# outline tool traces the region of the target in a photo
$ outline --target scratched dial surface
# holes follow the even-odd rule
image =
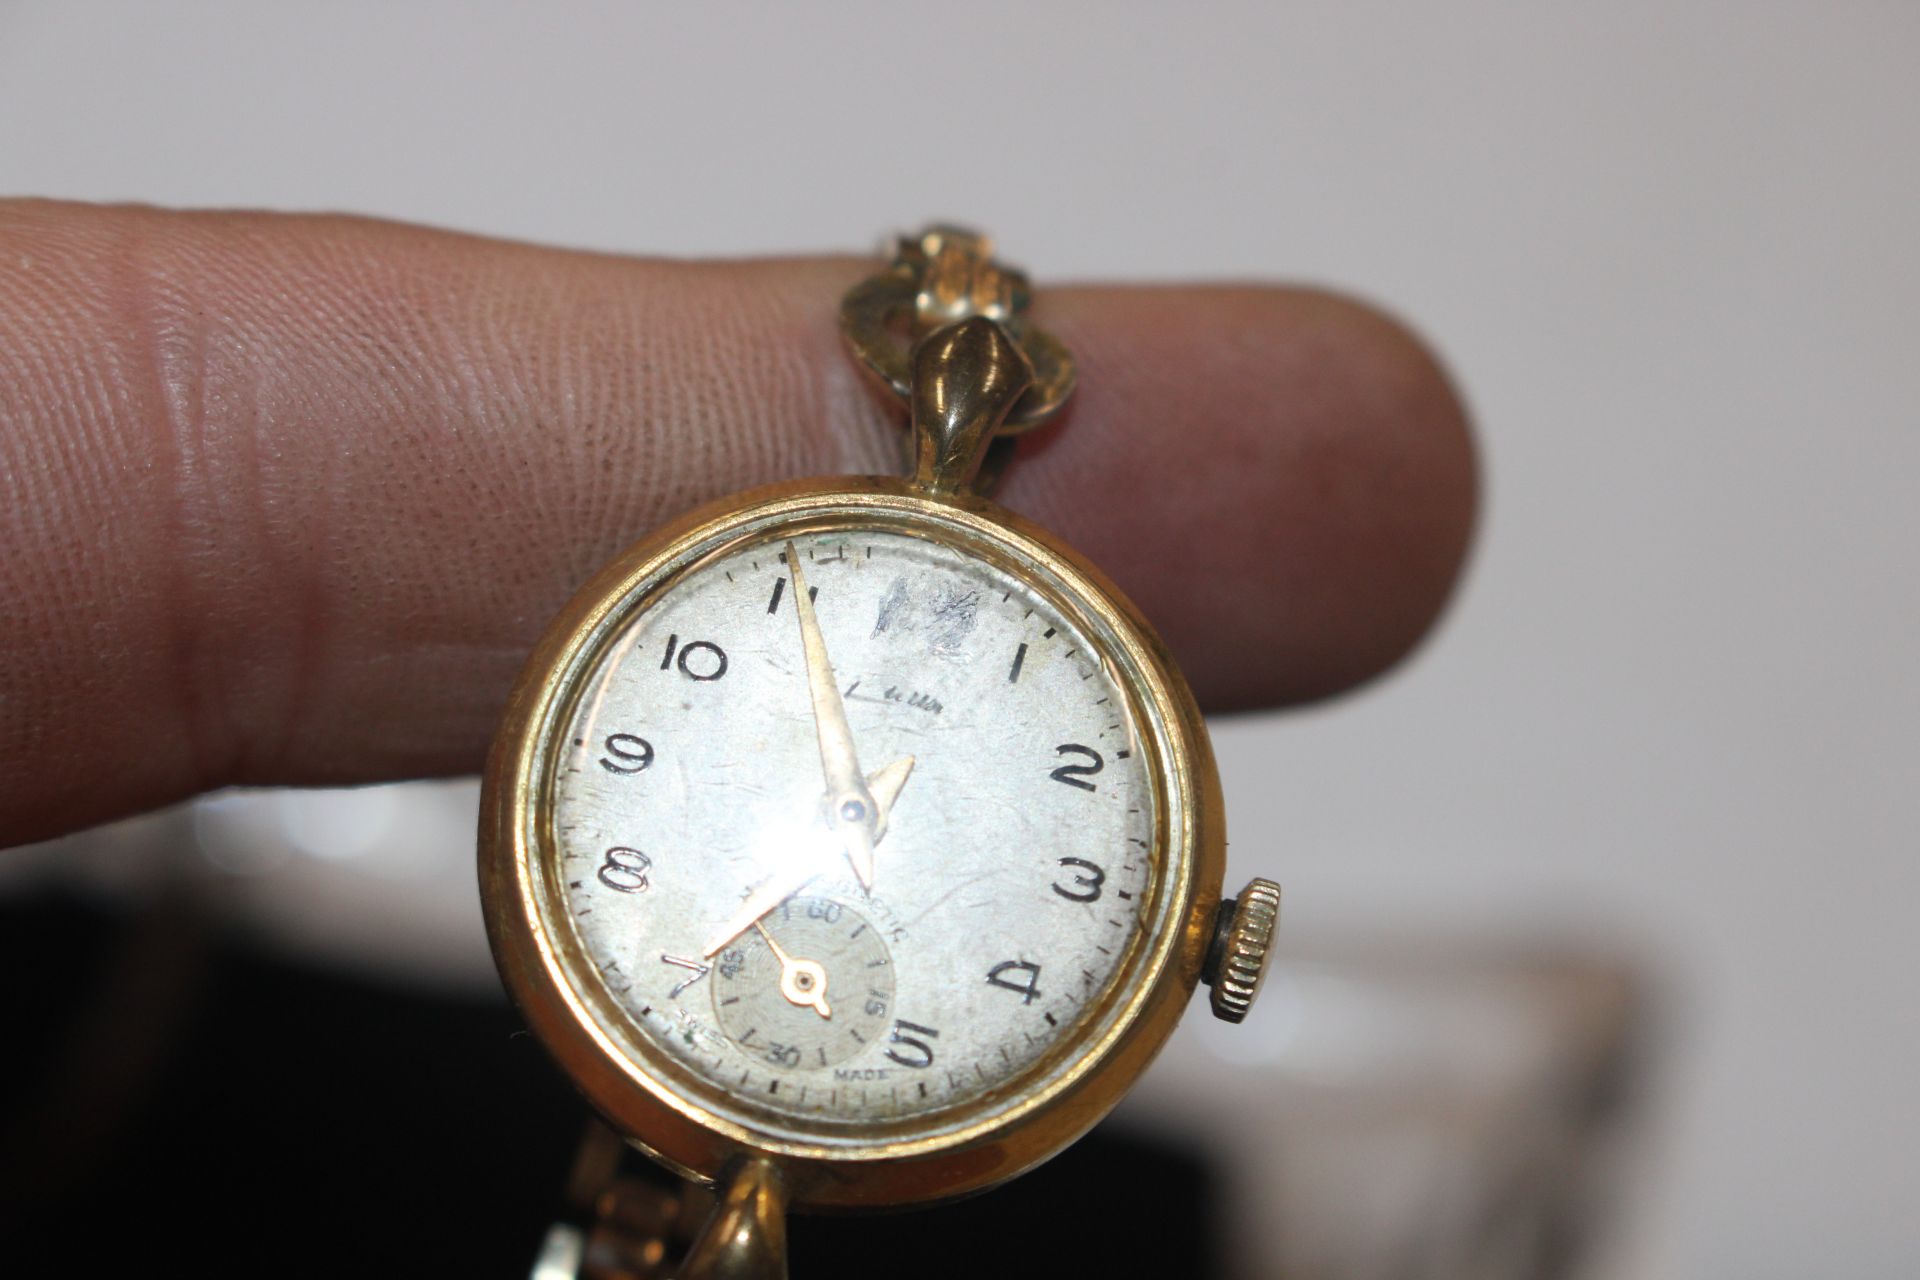
[[[766,540],[694,568],[625,625],[584,680],[554,784],[552,813],[563,901],[588,964],[641,1036],[753,1112],[819,1127],[922,1119],[1019,1085],[1055,1050],[1073,1042],[1141,944],[1155,889],[1153,792],[1128,699],[1096,646],[1045,593],[968,551],[899,533],[853,531]],[[826,776],[788,545],[794,548],[861,774],[910,768],[894,796],[875,783],[870,885],[861,884]],[[769,885],[794,887],[764,916],[742,928],[742,906]]]

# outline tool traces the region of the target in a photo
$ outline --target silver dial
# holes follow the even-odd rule
[[[692,567],[621,627],[582,682],[552,796],[565,909],[584,953],[639,1034],[717,1090],[764,1115],[817,1127],[926,1117],[1017,1084],[1076,1034],[1140,945],[1156,892],[1154,794],[1126,690],[1071,611],[1014,572],[954,546],[893,531],[834,531],[762,540]]]

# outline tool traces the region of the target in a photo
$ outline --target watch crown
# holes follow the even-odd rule
[[[1262,877],[1250,880],[1237,898],[1224,900],[1220,905],[1214,937],[1203,970],[1203,978],[1211,987],[1211,1008],[1216,1016],[1230,1023],[1242,1022],[1253,1003],[1261,983],[1277,925],[1281,898],[1281,886]]]

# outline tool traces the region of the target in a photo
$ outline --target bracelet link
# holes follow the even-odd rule
[[[998,438],[1023,433],[1046,423],[1059,413],[1074,391],[1076,376],[1073,359],[1064,344],[1023,318],[1032,295],[1025,273],[995,261],[989,238],[960,228],[934,224],[915,236],[900,237],[888,269],[851,288],[841,304],[841,333],[855,357],[903,403],[911,404],[914,396],[914,349],[931,335],[961,321],[981,316],[998,324],[1032,369],[1032,382],[992,432]]]

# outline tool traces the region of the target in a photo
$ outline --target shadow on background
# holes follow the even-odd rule
[[[11,1275],[188,1272],[197,1276],[421,1273],[478,1277],[524,1277],[559,1202],[586,1110],[506,1003],[429,995],[295,964],[212,930],[187,898],[163,899],[141,915],[115,915],[66,897],[8,902],[0,912],[0,1005],[6,1025],[0,1075],[0,1252]],[[791,1237],[799,1280],[857,1260],[924,1280],[978,1275],[1059,1277],[1063,1265],[1101,1275],[1217,1276],[1214,1174],[1199,1156],[1107,1127],[1005,1191],[914,1214],[796,1221]]]

